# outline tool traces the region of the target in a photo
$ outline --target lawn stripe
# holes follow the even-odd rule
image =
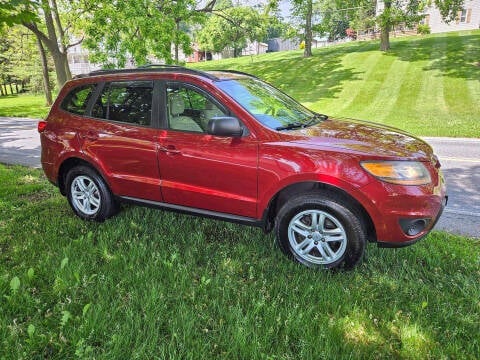
[[[425,69],[422,75],[424,79],[422,83],[422,87],[416,98],[416,103],[414,108],[416,113],[421,115],[422,127],[429,126],[433,124],[437,125],[444,121],[439,121],[440,119],[444,120],[449,115],[447,106],[445,102],[443,89],[444,85],[442,74],[439,70],[429,70],[430,66],[438,57],[442,57],[445,52],[446,44],[441,38],[434,38],[431,49],[430,60],[421,66]]]
[[[473,107],[465,106],[465,103],[474,105],[475,104],[470,97],[471,95],[470,91],[465,80],[465,76],[467,76],[467,64],[460,64],[459,61],[464,60],[465,54],[465,44],[460,38],[458,33],[453,33],[449,35],[455,38],[455,41],[448,41],[446,48],[446,59],[441,62],[439,66],[447,75],[443,77],[444,83],[444,98],[448,108],[449,114],[456,114],[447,119],[446,124],[451,130],[453,135],[459,135],[457,128],[462,125],[462,118],[467,118],[474,120],[472,116]],[[478,116],[478,109],[475,117]],[[455,69],[455,64],[459,65]],[[459,48],[459,43],[462,46]]]
[[[418,121],[416,117],[411,116],[412,110],[415,106],[416,100],[420,93],[424,83],[426,74],[423,70],[423,55],[418,55],[417,50],[418,42],[402,40],[401,42],[395,44],[397,49],[397,56],[407,64],[404,76],[391,111],[388,115],[388,119],[395,119],[398,127],[402,129],[409,130],[413,127],[417,126]]]
[[[409,63],[398,59],[398,58],[393,57],[394,60],[389,67],[385,66],[381,72],[377,70],[377,74],[386,75],[378,90],[375,91],[373,99],[369,105],[363,109],[363,115],[366,119],[371,114],[375,114],[375,117],[370,120],[383,123],[386,118],[387,118],[397,111],[396,106],[396,102],[402,86],[405,81],[409,80],[405,78],[408,73]]]
[[[373,52],[357,53],[347,55],[343,62],[344,66],[347,64],[355,64],[356,70],[360,72],[359,81],[351,82],[345,85],[343,91],[339,94],[339,98],[335,101],[332,110],[327,104],[326,109],[334,115],[338,115],[359,117],[358,109],[363,108],[364,104],[367,104],[371,93],[370,87],[375,84],[369,80],[377,73],[378,64],[382,62],[381,52],[374,51]]]

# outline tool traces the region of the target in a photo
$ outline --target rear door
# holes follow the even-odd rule
[[[154,82],[147,80],[108,82],[100,85],[87,110],[87,116],[83,119],[79,134],[83,153],[102,169],[112,190],[116,195],[156,201],[162,201],[157,155],[157,148],[158,130],[155,123],[156,115],[152,105],[154,89]]]

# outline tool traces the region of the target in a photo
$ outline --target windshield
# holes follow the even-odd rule
[[[218,81],[217,86],[227,93],[260,122],[264,125],[272,129],[279,130],[285,130],[309,126],[323,119],[297,102],[280,91],[264,82],[254,78],[241,78],[241,79]]]

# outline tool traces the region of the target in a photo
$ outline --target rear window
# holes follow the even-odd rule
[[[71,113],[80,115],[84,115],[87,107],[88,102],[95,88],[96,84],[90,84],[88,85],[84,85],[73,89],[64,99],[61,104],[61,108]]]

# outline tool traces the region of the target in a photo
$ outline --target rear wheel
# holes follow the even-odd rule
[[[366,235],[361,217],[349,208],[348,204],[341,200],[331,193],[316,192],[309,194],[304,194],[286,202],[281,208],[276,217],[276,237],[282,251],[288,256],[309,267],[322,268],[352,268],[361,261],[364,253]]]
[[[118,205],[102,177],[94,170],[87,166],[82,165],[74,168],[69,171],[66,177],[66,191],[68,200],[74,212],[83,219],[99,221],[103,221],[116,213],[118,209]]]

